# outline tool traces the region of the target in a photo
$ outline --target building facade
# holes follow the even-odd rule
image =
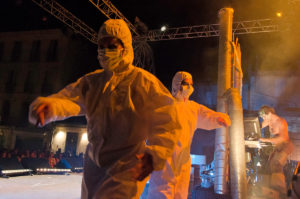
[[[12,149],[16,143],[17,140],[25,138],[18,133],[18,129],[22,128],[23,134],[33,138],[38,137],[46,133],[52,133],[53,127],[36,128],[28,123],[28,111],[30,103],[38,96],[46,96],[58,91],[71,82],[75,80],[85,72],[82,68],[89,72],[92,70],[86,60],[96,60],[96,56],[93,56],[96,51],[90,45],[90,43],[75,35],[68,30],[54,29],[48,30],[25,31],[13,32],[1,32],[0,35],[0,125],[0,148],[7,148]]]

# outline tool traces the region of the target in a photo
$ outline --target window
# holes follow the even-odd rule
[[[33,73],[32,71],[28,71],[24,86],[24,92],[27,93],[33,93],[34,89],[34,84]]]
[[[29,61],[33,62],[37,62],[40,61],[40,50],[41,42],[40,40],[36,40],[32,42],[32,47],[31,49]]]
[[[4,47],[4,42],[0,42],[0,62],[3,61]]]
[[[14,43],[14,44],[11,56],[11,60],[12,62],[16,62],[20,60],[21,55],[22,45],[21,41],[17,41],[15,42]]]
[[[51,39],[50,44],[48,48],[47,55],[47,61],[57,61],[57,49],[58,41],[56,40],[52,40]]]
[[[42,95],[43,94],[50,94],[52,91],[52,82],[50,81],[51,77],[51,74],[48,72],[46,72],[44,78],[41,90]]]
[[[2,111],[1,115],[2,121],[3,124],[7,124],[9,121],[10,107],[10,103],[7,99],[6,102],[5,100],[2,106]]]
[[[15,73],[14,71],[10,71],[10,73],[9,73],[5,88],[5,91],[8,93],[12,93],[14,90],[16,84],[16,80]]]
[[[27,125],[28,123],[28,115],[30,103],[28,102],[23,102],[22,105],[22,110],[21,110],[22,112],[20,113],[21,117],[20,116],[20,121],[19,123],[23,125]]]

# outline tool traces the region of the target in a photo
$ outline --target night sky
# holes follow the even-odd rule
[[[189,0],[185,1],[179,0],[118,0],[111,0],[112,4],[123,13],[126,18],[133,23],[136,15],[148,26],[149,30],[158,29],[163,25],[170,27],[177,27],[218,23],[218,10],[224,7],[229,6],[234,8],[234,21],[240,21],[271,18],[276,18],[276,12],[280,11],[284,13],[283,20],[294,11],[295,7],[290,5],[287,0],[274,0],[271,4],[269,0],[249,0],[245,1],[235,0]],[[170,89],[171,81],[174,74],[180,70],[191,72],[194,77],[194,82],[209,81],[216,82],[217,78],[218,48],[218,38],[198,38],[190,39],[149,42],[154,54],[154,60],[156,71],[156,76]],[[295,59],[299,54],[298,48],[291,53],[291,46],[300,46],[287,41],[286,38],[291,36],[278,33],[261,33],[259,34],[243,35],[239,37],[242,50],[242,62],[245,75],[244,76],[246,80],[248,71],[256,71],[259,64],[267,62],[268,66],[279,67],[283,64],[295,65]],[[1,12],[6,16],[1,18],[1,27],[0,31],[10,31],[42,29],[61,28],[67,28],[64,24],[54,17],[49,14],[30,0],[1,0]],[[96,31],[107,18],[87,0],[56,0],[62,5],[80,19]],[[91,60],[91,64],[97,63],[96,56],[96,48],[94,44],[90,44],[95,51],[91,50],[91,54],[95,54],[95,60]],[[288,49],[289,54],[282,57],[277,57],[285,50]],[[283,49],[277,48],[281,45]]]

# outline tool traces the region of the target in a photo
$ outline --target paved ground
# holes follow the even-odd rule
[[[82,174],[71,173],[70,175],[42,175],[24,176],[20,176],[7,178],[0,178],[0,199],[80,199],[81,183],[82,178]],[[146,199],[148,183],[146,188],[143,194],[142,193],[141,199]]]
[[[80,199],[80,195],[82,174],[73,173],[69,175],[43,175],[25,176],[11,177],[7,179],[5,178],[0,178],[0,198],[3,199]],[[275,199],[279,196],[274,192],[272,195],[270,192],[266,195],[271,196],[267,198]],[[266,199],[266,197],[260,197],[254,194],[248,199]],[[148,186],[147,185],[141,198],[142,199],[146,199],[147,191]],[[194,198],[203,198],[203,189],[199,196]],[[213,199],[215,198],[208,197],[204,199]],[[264,190],[269,190],[268,188]]]
[[[82,176],[81,174],[71,174],[69,175],[43,175],[25,176],[11,177],[7,179],[5,178],[0,178],[0,198],[3,199],[80,199],[81,182]]]

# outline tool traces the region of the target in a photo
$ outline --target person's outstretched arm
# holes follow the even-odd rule
[[[85,83],[85,77],[84,77],[71,84],[67,86],[63,89],[57,93],[46,97],[39,97],[34,100],[31,104],[29,108],[29,122],[35,125],[39,126],[43,126],[53,121],[62,120],[72,116],[76,116],[82,114],[85,112],[83,104],[83,86]]]
[[[231,125],[231,121],[228,115],[224,113],[214,111],[202,105],[198,104],[195,102],[193,102],[193,105],[198,114],[197,115],[197,128],[206,129],[206,130],[210,130],[222,127],[227,127]]]

